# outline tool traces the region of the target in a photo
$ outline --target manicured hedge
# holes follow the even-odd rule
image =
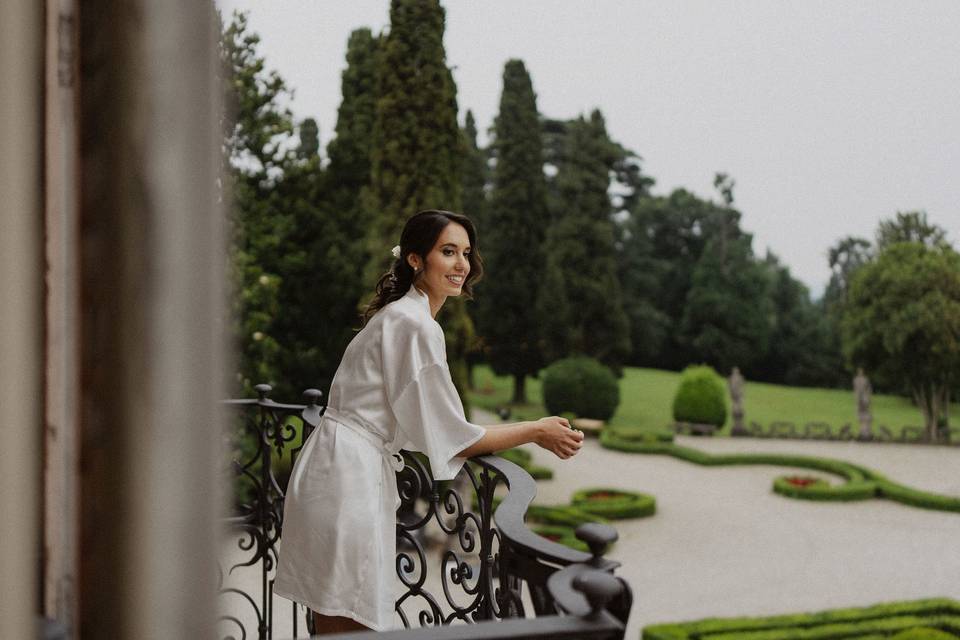
[[[751,618],[716,618],[682,623],[654,625],[643,629],[642,640],[826,640],[878,638],[904,640],[925,638],[932,640],[945,636],[931,635],[933,631],[951,634],[960,634],[960,602],[942,598],[876,605],[869,607],[831,610],[813,613]]]
[[[718,428],[723,426],[727,417],[726,392],[723,380],[711,366],[688,366],[682,373],[679,384],[673,400],[672,410],[674,420],[678,422],[713,425]]]
[[[618,440],[623,440],[631,442],[673,442],[674,436],[673,430],[665,429],[647,429],[635,428],[615,427],[607,426],[605,430]]]
[[[845,481],[836,485],[831,483],[802,488],[788,486],[780,479],[775,480],[772,490],[787,497],[803,499],[829,501],[850,501],[877,498],[884,498],[911,506],[935,510],[960,512],[960,497],[935,494],[901,485],[870,469],[844,461],[835,459],[783,454],[746,453],[717,455],[665,441],[650,439],[631,439],[620,437],[618,430],[607,430],[601,434],[600,443],[607,448],[628,452],[663,455],[668,455],[700,465],[709,466],[761,464],[818,470],[838,476]]]
[[[572,496],[571,503],[577,508],[589,514],[612,519],[624,519],[646,517],[653,515],[656,510],[656,502],[653,496],[619,489],[603,488],[592,488],[578,491]]]
[[[581,356],[557,360],[544,370],[542,376],[542,389],[544,405],[550,414],[558,415],[566,413],[572,413],[581,418],[590,418],[606,421],[612,417],[620,401],[619,384],[613,372],[597,360]]]
[[[655,511],[655,501],[653,496],[616,489],[599,489],[583,489],[575,493],[569,506],[555,506],[529,505],[526,515],[526,520],[534,532],[576,549],[587,550],[586,545],[575,538],[574,532],[577,526],[591,522],[608,523],[608,519],[622,519],[651,516]],[[592,500],[588,497],[599,492],[615,494],[618,499],[610,500]]]

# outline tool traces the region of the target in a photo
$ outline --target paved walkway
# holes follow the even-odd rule
[[[850,503],[819,503],[787,499],[771,492],[772,481],[785,469],[771,466],[703,467],[666,456],[634,454],[604,449],[592,438],[577,457],[563,462],[535,446],[527,445],[536,462],[553,468],[554,480],[538,482],[538,504],[566,503],[575,490],[592,485],[636,490],[657,496],[658,513],[651,518],[616,522],[621,537],[610,556],[624,563],[619,573],[633,585],[635,600],[627,638],[637,638],[643,625],[718,616],[767,615],[865,605],[894,600],[944,596],[960,599],[960,514],[921,510],[882,500]],[[932,491],[960,495],[960,450],[926,446],[680,437],[677,442],[713,453],[773,451],[840,458],[865,465],[905,484]]]

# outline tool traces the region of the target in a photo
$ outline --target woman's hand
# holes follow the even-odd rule
[[[562,459],[570,458],[580,450],[584,436],[582,432],[572,429],[568,420],[560,417],[553,416],[543,418],[535,422],[537,436],[535,442],[541,447],[550,451]]]

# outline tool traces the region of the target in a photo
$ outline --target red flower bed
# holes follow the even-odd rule
[[[619,499],[624,497],[624,495],[612,492],[604,491],[598,491],[588,495],[588,499],[593,500],[600,500]]]
[[[822,482],[819,478],[796,476],[786,477],[786,482],[799,487],[806,487],[817,483]]]

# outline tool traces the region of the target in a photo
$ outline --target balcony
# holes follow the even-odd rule
[[[400,630],[386,634],[392,638],[622,638],[633,598],[627,582],[613,575],[618,564],[603,557],[606,547],[616,539],[616,531],[600,524],[581,525],[576,534],[592,552],[577,551],[538,536],[524,525],[524,516],[537,491],[534,480],[517,465],[494,455],[471,458],[454,481],[435,482],[421,456],[403,451],[405,467],[397,476],[401,505],[397,511],[396,618]],[[308,634],[306,609],[271,593],[278,551],[282,544],[283,502],[286,475],[306,439],[324,414],[319,390],[305,391],[306,404],[281,404],[269,398],[270,386],[258,385],[258,398],[225,401],[231,412],[233,475],[238,486],[234,515],[227,520],[227,547],[221,554],[220,581],[220,638],[302,638]]]

